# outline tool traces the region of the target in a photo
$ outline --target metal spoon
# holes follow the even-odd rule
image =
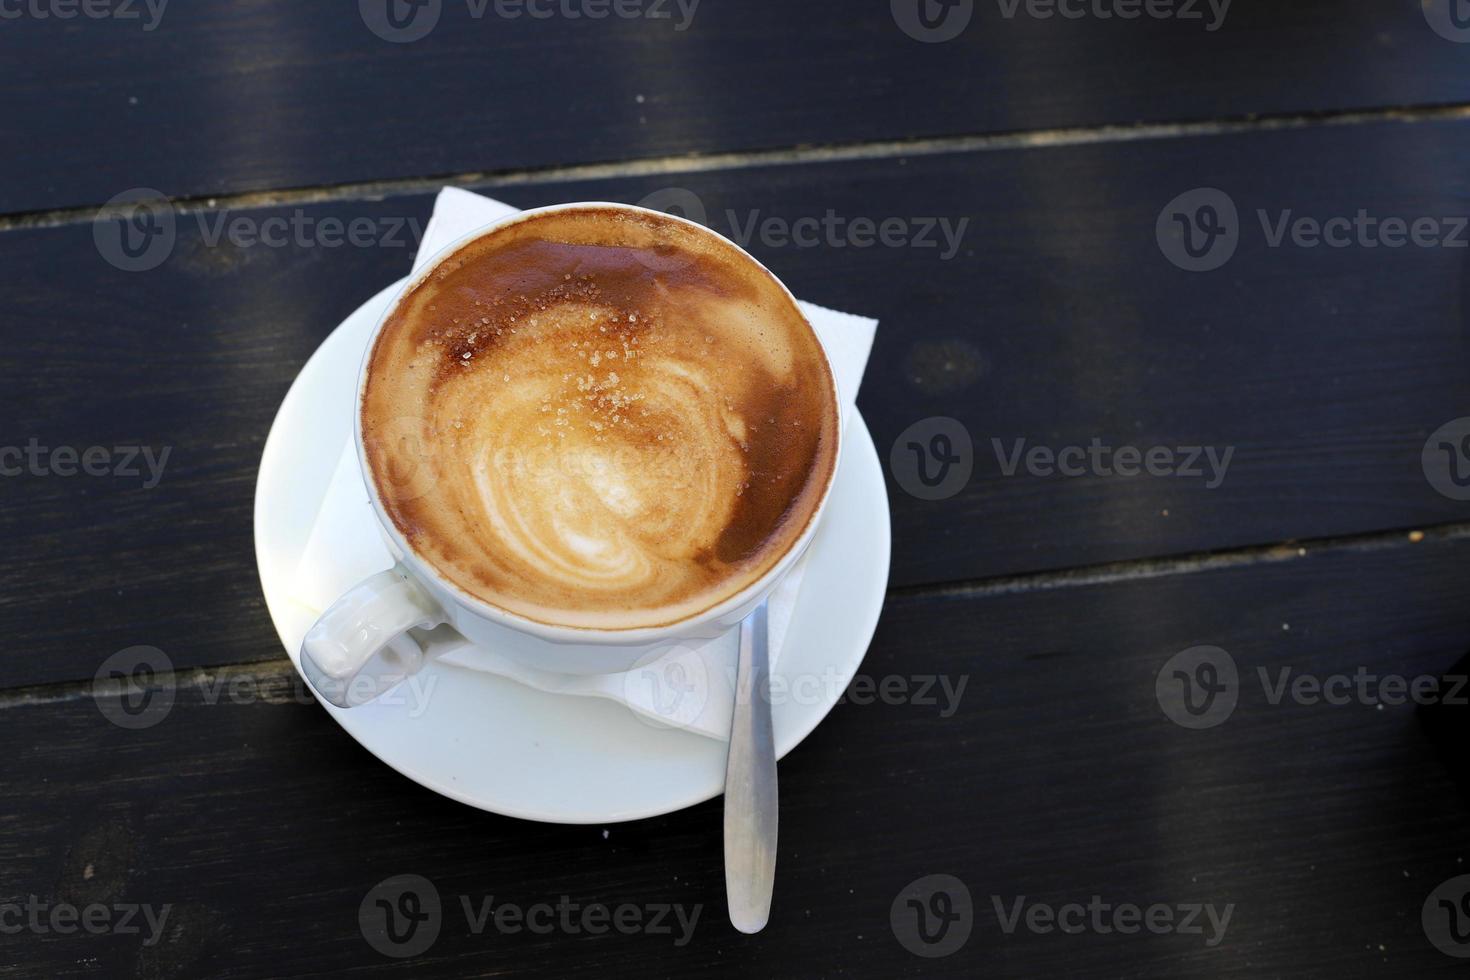
[[[772,897],[777,845],[778,815],[777,771],[769,697],[768,608],[764,601],[741,623],[735,696],[726,775],[724,821],[724,857],[729,917],[736,929],[749,935],[760,931],[768,922]]]

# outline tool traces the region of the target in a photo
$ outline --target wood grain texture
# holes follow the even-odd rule
[[[1436,884],[1464,872],[1463,830],[1470,802],[1439,762],[1410,705],[1272,703],[1256,673],[1436,675],[1456,661],[1470,640],[1463,612],[1470,540],[1433,537],[1417,545],[1337,549],[1216,571],[1047,590],[891,600],[860,674],[880,686],[890,677],[914,694],[925,677],[965,685],[956,701],[852,698],[782,763],[782,844],[772,925],[759,937],[738,936],[723,919],[718,801],[661,818],[604,828],[537,825],[480,813],[419,788],[364,753],[276,669],[229,678],[244,696],[217,698],[214,677],[183,687],[169,715],[143,731],[115,729],[85,696],[0,707],[0,734],[15,751],[0,776],[0,901],[172,904],[162,942],[145,949],[141,936],[0,935],[0,976],[288,977],[353,971],[421,976],[887,976],[1390,977],[1447,975],[1460,964],[1431,948],[1419,927],[1420,906]],[[991,895],[1008,905],[1024,894],[1029,902],[1234,903],[1230,924],[1216,947],[1197,935],[1007,934],[998,924]],[[691,943],[660,935],[473,934],[458,903],[460,895],[525,906],[544,901],[703,905]],[[938,872],[960,877],[976,901],[974,933],[954,956],[924,961],[903,950],[890,928],[889,906],[910,881]],[[358,905],[377,882],[405,873],[432,880],[445,906],[440,938],[421,956],[398,963],[371,950],[358,929]],[[1238,707],[1218,727],[1189,732],[1166,718],[1155,695],[1156,676],[1174,653],[1200,643],[1222,646],[1239,667]]]
[[[1037,17],[983,0],[957,40],[926,45],[904,34],[884,0],[708,0],[662,19],[476,16],[466,0],[443,0],[441,23],[423,40],[395,45],[372,35],[353,1],[206,4],[130,5],[135,18],[41,17],[31,2],[0,13],[0,217],[0,315],[0,468],[30,448],[169,453],[156,482],[137,455],[130,473],[105,475],[0,474],[0,735],[12,751],[0,774],[0,977],[584,976],[1417,977],[1464,971],[1426,939],[1420,912],[1435,886],[1466,871],[1468,708],[1276,696],[1282,678],[1430,677],[1467,668],[1468,505],[1435,491],[1420,460],[1430,433],[1470,410],[1466,352],[1470,133],[1468,51],[1429,27],[1449,0],[1234,0],[1219,31],[1200,20]],[[304,361],[342,317],[408,269],[436,175],[459,175],[521,207],[577,199],[695,203],[708,225],[745,243],[802,297],[883,320],[859,403],[884,460],[895,533],[890,599],[855,690],[782,765],[781,853],[771,928],[746,938],[725,922],[718,801],[652,820],[601,828],[539,825],[477,812],[414,785],[361,750],[302,689],[282,655],[256,583],[251,525],[255,473],[271,419]],[[1002,927],[995,906],[1026,902],[1230,905],[1225,935],[1063,935]],[[673,934],[475,933],[460,903],[554,904],[698,908],[692,942]],[[1091,444],[1231,451],[1224,478],[1005,473],[1016,442],[1052,452]],[[163,648],[183,685],[167,718],[141,731],[114,726],[82,685],[111,653],[137,644]],[[106,262],[89,209],[140,185],[189,200],[166,261],[132,274]],[[364,939],[358,909],[377,883],[407,873],[432,880],[445,906],[440,938],[415,959],[387,959]],[[974,898],[974,933],[954,956],[921,960],[899,944],[889,913],[909,883],[934,873],[959,876]],[[1201,644],[1222,648],[1238,670],[1234,710],[1215,727],[1181,728],[1160,702],[1175,654]],[[1177,269],[1155,235],[1203,199],[1165,206],[1193,188],[1219,188],[1236,211],[1237,250],[1213,272]],[[1353,217],[1433,219],[1448,245],[1271,244],[1273,221]],[[169,906],[162,934],[68,935],[11,925],[31,896],[47,906]],[[921,500],[906,462],[943,416],[966,435],[973,473],[952,496]],[[305,204],[220,210],[207,197],[295,189]],[[284,220],[285,244],[231,244],[230,222],[248,233]],[[1034,143],[945,137],[1042,131]],[[1154,125],[1087,138],[1053,129]],[[368,245],[327,243],[366,222]],[[1291,116],[1280,125],[1213,125],[1263,115]]]
[[[687,19],[673,0],[638,0],[636,10],[668,12],[669,18],[501,18],[493,12],[504,4],[444,0],[436,29],[415,43],[390,44],[369,31],[353,0],[305,4],[288,0],[166,5],[156,23],[141,0],[129,20],[22,16],[0,23],[0,138],[0,213],[95,205],[128,188],[150,186],[177,197],[698,153],[1067,127],[1466,102],[1470,97],[1463,47],[1433,32],[1418,0],[1235,1],[1216,31],[1205,0],[1187,4],[1199,19],[1033,18],[1028,6],[977,0],[969,24],[953,41],[923,44],[901,31],[887,1],[704,0]]]
[[[894,535],[893,585],[911,586],[1464,520],[1466,505],[1435,492],[1419,461],[1426,437],[1467,405],[1463,248],[1270,248],[1253,214],[1446,216],[1470,214],[1463,160],[1470,147],[1470,125],[1388,124],[1290,131],[508,187],[493,192],[521,206],[587,198],[635,201],[674,183],[697,194],[715,230],[741,237],[752,222],[897,218],[912,237],[925,217],[970,222],[952,259],[939,247],[800,246],[757,232],[749,247],[803,297],[883,320],[859,402],[884,459],[910,424],[938,415],[958,419],[975,444],[975,470],[962,492],[939,502],[911,497],[889,473]],[[269,659],[278,647],[255,583],[250,517],[256,464],[272,418],[294,375],[324,335],[360,302],[409,268],[412,231],[400,227],[394,247],[320,246],[324,221],[370,220],[379,231],[427,218],[432,201],[420,196],[181,217],[171,257],[152,272],[124,273],[101,260],[88,223],[0,234],[0,261],[9,272],[0,336],[15,355],[0,363],[7,408],[2,445],[171,447],[162,482],[150,491],[142,479],[15,476],[0,480],[0,526],[10,557],[0,568],[1,684],[87,678],[112,651],[140,643],[160,646],[184,666]],[[1205,478],[1006,475],[992,445],[1086,446],[1095,438],[1110,445],[1234,448],[1223,482],[1211,490]],[[1216,272],[1187,273],[1166,262],[1154,238],[1155,217],[1174,194],[1200,185],[1230,189],[1243,227],[1236,255]],[[208,245],[221,220],[259,225],[269,218],[301,220],[305,245]]]

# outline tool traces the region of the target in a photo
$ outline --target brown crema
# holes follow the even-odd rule
[[[816,335],[788,294],[770,274],[716,234],[656,214],[591,205],[529,216],[476,239],[442,262],[399,301],[372,347],[362,394],[361,422],[368,467],[387,515],[420,557],[465,591],[497,607],[545,624],[615,630],[672,624],[703,612],[754,583],[790,550],[811,522],[834,472],[838,444],[837,399],[829,367]]]

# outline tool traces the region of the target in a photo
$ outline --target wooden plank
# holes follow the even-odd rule
[[[1039,129],[1454,103],[1470,100],[1462,46],[1432,31],[1423,8],[1440,17],[1444,0],[1312,0],[1288,5],[1259,0],[1230,3],[1217,31],[1208,1],[1163,5],[1204,15],[1186,18],[1031,17],[1031,4],[980,2],[955,6],[951,28],[971,9],[966,27],[950,41],[924,44],[904,32],[889,3],[836,0],[717,2],[630,0],[617,8],[670,14],[668,18],[498,18],[502,5],[445,0],[433,32],[412,43],[388,43],[370,31],[355,4],[259,0],[222,4],[147,4],[105,4],[131,18],[36,17],[48,3],[16,5],[22,16],[0,20],[0,144],[0,213],[95,205],[138,185],[187,196],[699,153]],[[538,8],[585,10],[587,0],[538,1]]]
[[[912,424],[940,415],[961,421],[975,444],[974,474],[953,498],[919,500],[889,475],[894,534],[893,585],[911,586],[1464,520],[1466,504],[1435,491],[1420,464],[1427,437],[1468,403],[1461,293],[1465,248],[1269,248],[1253,209],[1308,215],[1449,216],[1470,214],[1470,191],[1461,163],[1470,147],[1470,125],[1381,125],[770,168],[500,188],[501,197],[524,206],[576,199],[640,200],[675,181],[698,195],[714,228],[737,235],[753,221],[820,219],[897,219],[911,242],[927,217],[970,222],[953,259],[939,247],[802,247],[759,233],[749,247],[806,299],[883,318],[860,403],[884,458]],[[295,208],[180,216],[173,254],[152,272],[123,273],[98,257],[90,223],[0,233],[0,257],[12,284],[0,331],[13,356],[0,363],[7,408],[5,445],[172,447],[163,480],[19,476],[0,479],[0,526],[10,559],[0,566],[0,625],[8,639],[0,684],[87,678],[110,652],[139,643],[164,647],[185,666],[273,657],[277,646],[255,584],[250,520],[256,460],[280,399],[317,342],[357,304],[409,268],[410,247],[320,247],[324,221],[370,220],[377,234],[428,215],[430,199],[418,196],[312,205],[298,210],[304,238],[283,248],[207,244],[222,217],[258,228],[268,218],[297,220]],[[1006,475],[991,440],[1009,457],[1018,438],[1030,446],[1214,447],[1234,454],[1218,488],[1205,477]],[[1200,184],[1231,189],[1245,229],[1234,257],[1216,272],[1188,273],[1166,262],[1153,235],[1156,218],[1173,195]]]
[[[1413,704],[1272,702],[1257,670],[1296,676],[1434,676],[1458,659],[1470,638],[1463,611],[1470,538],[1431,536],[1421,544],[1333,550],[1187,574],[1020,592],[971,593],[891,600],[861,673],[869,680],[782,764],[783,821],[778,886],[771,928],[754,939],[735,934],[723,920],[718,801],[667,817],[605,828],[538,825],[487,815],[437,797],[374,761],[274,669],[226,678],[237,697],[206,697],[216,678],[183,686],[169,714],[145,730],[114,728],[90,698],[45,691],[0,707],[0,736],[18,749],[0,775],[0,902],[172,905],[161,942],[145,949],[139,936],[0,935],[0,976],[292,976],[396,967],[368,945],[359,929],[358,906],[379,881],[410,873],[432,880],[445,908],[438,941],[397,968],[417,975],[882,976],[1398,977],[1448,974],[1460,964],[1431,947],[1420,928],[1420,907],[1438,883],[1465,872],[1463,830],[1470,808],[1415,720]],[[689,944],[674,935],[473,934],[458,902],[556,903],[563,894],[576,903],[703,906]],[[1220,943],[1207,947],[1209,935],[1004,932],[990,897],[1056,906],[1093,897],[1111,904],[1234,904]],[[911,881],[939,872],[961,878],[976,902],[973,934],[951,957],[923,961],[902,948],[890,924],[890,906]],[[1234,710],[1215,727],[1190,731],[1168,720],[1156,695],[1157,678],[1177,652],[1201,643],[1225,649],[1239,670]],[[919,686],[937,677],[960,695],[924,703]]]

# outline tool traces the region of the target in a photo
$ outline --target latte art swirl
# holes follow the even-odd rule
[[[546,623],[614,629],[661,625],[696,614],[753,583],[787,551],[809,522],[832,474],[837,438],[835,392],[821,347],[785,291],[766,273],[711,233],[632,212],[591,209],[556,212],[508,225],[458,252],[401,300],[372,349],[361,418],[370,471],[386,511],[412,547],[466,591],[508,610]]]

